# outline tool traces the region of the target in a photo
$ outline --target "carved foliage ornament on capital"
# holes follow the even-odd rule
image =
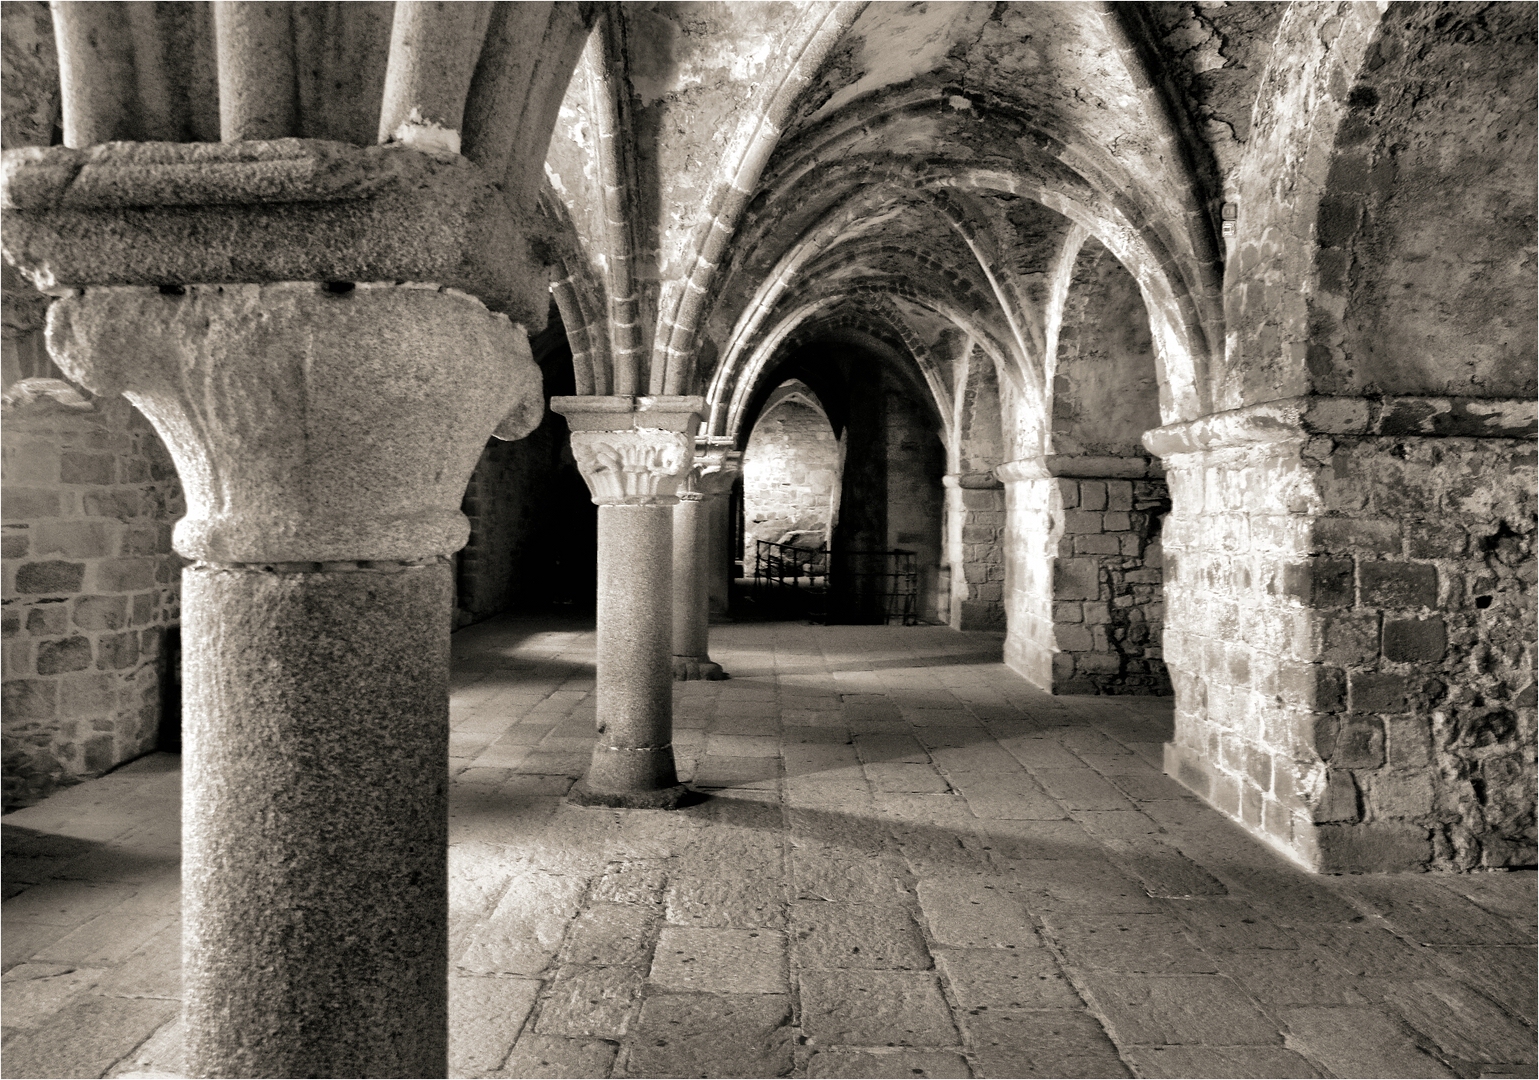
[[[689,474],[687,485],[690,492],[702,497],[721,495],[731,490],[733,483],[741,472],[742,454],[738,451],[713,449],[697,452],[695,463]]]
[[[664,505],[674,502],[693,460],[693,440],[687,433],[658,429],[639,428],[626,431],[573,431],[570,444],[578,467],[589,486],[593,502],[600,504]]]
[[[48,348],[65,373],[96,393],[124,393],[157,428],[175,460],[187,494],[188,514],[176,527],[175,548],[189,559],[220,563],[418,560],[446,556],[464,544],[469,529],[459,503],[486,439],[501,422],[505,436],[526,427],[531,402],[542,402],[541,379],[522,328],[463,293],[424,287],[363,284],[339,296],[310,281],[261,285],[191,285],[175,296],[136,286],[91,288],[55,302],[49,315]]]

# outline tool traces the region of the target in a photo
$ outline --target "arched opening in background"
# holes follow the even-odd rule
[[[745,413],[744,513],[743,518],[745,586],[753,578],[753,542],[774,532],[779,540],[812,547],[821,521],[828,550],[829,579],[826,605],[816,614],[837,623],[947,622],[950,601],[943,559],[943,480],[946,462],[939,415],[921,374],[898,348],[864,334],[836,330],[810,343],[797,345],[762,377]],[[826,504],[813,494],[813,488],[828,484]],[[832,441],[808,436],[826,426]],[[793,440],[805,448],[794,455],[788,451]],[[807,504],[804,516],[794,504],[799,498]]]
[[[830,540],[839,490],[839,442],[827,415],[816,394],[802,381],[792,379],[773,390],[749,438],[743,457],[743,558],[745,567],[754,564],[759,541],[811,551],[824,550]]]

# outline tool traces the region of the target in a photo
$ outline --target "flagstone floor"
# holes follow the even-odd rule
[[[1170,700],[1046,696],[999,664],[999,637],[932,628],[736,624],[713,627],[712,653],[733,679],[676,686],[676,750],[682,774],[706,797],[683,811],[618,811],[571,807],[561,797],[584,767],[593,736],[593,631],[571,623],[504,617],[454,635],[451,842],[451,1071],[455,1076],[1196,1077],[1535,1076],[1535,874],[1312,877],[1259,844],[1159,772]],[[158,754],[4,817],[4,1076],[177,1076],[179,758]]]

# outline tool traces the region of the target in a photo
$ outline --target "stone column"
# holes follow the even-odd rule
[[[598,527],[597,741],[588,774],[574,787],[571,798],[583,804],[641,808],[674,808],[686,790],[677,780],[671,740],[672,713],[673,516],[679,488],[693,463],[694,433],[705,407],[702,397],[553,397],[550,407],[568,418],[574,457],[600,509]]]
[[[733,485],[720,495],[706,500],[709,536],[708,589],[709,615],[721,618],[729,614],[729,597],[735,577],[735,564],[741,557],[741,549],[734,546],[736,530],[732,514],[733,503],[732,488],[738,482],[734,480]]]
[[[467,295],[425,286],[292,284],[89,287],[54,304],[48,346],[65,372],[98,393],[124,393],[162,433],[186,488],[188,513],[175,530],[175,549],[194,564],[184,572],[185,714],[184,748],[183,968],[186,1069],[191,1076],[442,1076],[447,1068],[447,699],[450,556],[467,538],[459,500],[486,438],[504,417],[541,397],[524,330]]]
[[[698,456],[679,495],[679,502],[674,509],[674,531],[673,672],[675,681],[726,679],[728,674],[708,656],[710,585],[713,503],[724,500],[741,468],[741,454],[718,448],[709,448]]]

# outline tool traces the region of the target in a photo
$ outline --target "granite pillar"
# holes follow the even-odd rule
[[[598,540],[597,739],[590,768],[569,797],[582,804],[640,808],[673,808],[686,792],[676,776],[672,745],[673,537],[677,493],[693,463],[694,434],[705,405],[699,397],[553,397],[550,408],[568,418],[573,455],[599,509]]]
[[[432,560],[317,572],[288,566],[202,565],[187,569],[183,582],[185,665],[183,908],[184,1061],[192,1076],[439,1076],[447,1056],[447,943],[448,623],[452,585],[449,564]]]
[[[678,681],[726,679],[728,674],[708,656],[713,503],[724,502],[740,469],[741,454],[714,447],[699,455],[686,480],[674,510],[673,678]]]
[[[729,614],[731,588],[735,577],[735,564],[741,556],[741,547],[734,543],[736,531],[733,513],[735,503],[732,488],[720,495],[706,500],[709,536],[708,589],[709,615],[723,619]]]
[[[189,503],[173,542],[188,560],[183,597],[185,668],[183,918],[185,1067],[192,1076],[411,1076],[447,1074],[447,699],[450,556],[469,534],[459,500],[488,434],[517,435],[541,382],[522,329],[468,295],[425,286],[286,284],[87,288],[53,305],[48,347],[66,373],[97,393],[124,393],[156,427],[175,459]]]

